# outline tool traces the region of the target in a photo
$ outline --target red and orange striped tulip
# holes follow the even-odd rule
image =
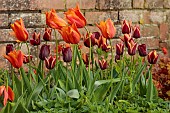
[[[55,67],[56,59],[56,58],[51,56],[47,59],[46,57],[45,60],[45,64],[47,69],[53,69]]]
[[[49,28],[45,28],[45,32],[43,36],[43,39],[46,41],[50,41],[52,37],[51,38],[52,31],[53,30]]]
[[[158,55],[156,51],[154,50],[150,52],[147,57],[149,63],[152,64],[156,64],[156,63],[158,59]]]
[[[66,26],[67,24],[64,20],[57,15],[55,10],[53,9],[52,8],[50,12],[46,12],[46,24],[50,27],[56,29],[60,29],[62,27]]]
[[[125,19],[123,22],[122,29],[122,33],[125,34],[130,34],[131,32],[131,22],[127,22]]]
[[[0,85],[0,97],[4,92],[4,97],[3,95],[4,98],[4,102],[3,100],[4,107],[7,103],[8,98],[10,101],[14,101],[14,93],[10,86],[8,86],[8,89],[6,86],[2,85],[1,87]]]
[[[9,55],[4,55],[5,58],[11,63],[14,68],[20,68],[22,66],[24,57],[23,53],[19,50],[18,51],[14,50],[9,53],[7,54]]]
[[[40,45],[41,40],[40,39],[40,33],[37,34],[35,31],[32,37],[32,39],[30,39],[30,44],[34,46],[39,45]]]
[[[31,55],[24,55],[23,63],[26,64],[30,62],[32,60],[33,56]]]
[[[68,10],[68,11],[64,13],[66,16],[66,18],[69,24],[72,25],[74,22],[76,24],[77,28],[83,28],[86,24],[86,20],[82,13],[80,11],[79,5],[78,5],[74,8],[72,8]]]
[[[70,26],[67,26],[60,29],[62,30],[59,30],[59,32],[62,36],[64,41],[67,43],[75,44],[79,43],[81,36],[75,24],[75,23]]]
[[[123,55],[124,49],[124,44],[120,43],[121,44],[116,44],[116,54],[119,55]]]
[[[140,28],[137,26],[134,27],[133,37],[136,38],[140,38]]]
[[[97,26],[100,30],[102,34],[105,38],[110,39],[114,37],[116,33],[116,29],[111,19],[110,18],[105,21],[106,22],[102,21],[100,23],[100,25],[97,24]]]
[[[132,38],[128,43],[127,41],[128,50],[128,54],[131,55],[131,56],[136,54],[136,51],[137,43],[134,42]]]
[[[14,24],[11,24],[11,27],[13,31],[13,33],[17,39],[17,40],[22,42],[23,41],[27,41],[28,37],[28,33],[24,25],[22,18],[21,19],[14,22]]]
[[[103,70],[107,69],[108,65],[106,60],[104,59],[100,60],[99,61],[99,65],[101,70]]]

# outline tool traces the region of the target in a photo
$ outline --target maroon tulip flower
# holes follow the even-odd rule
[[[9,52],[10,53],[12,50],[13,52],[13,45],[11,44],[7,44],[6,49],[6,54],[7,56]]]
[[[119,55],[123,55],[124,49],[124,44],[120,43],[121,44],[116,44],[116,54]]]
[[[94,32],[88,35],[87,33],[85,40],[84,38],[84,44],[86,47],[90,47],[90,38],[91,40],[91,46],[93,46],[97,44],[97,40],[99,39],[100,35],[100,33],[98,32]]]
[[[72,52],[71,47],[66,47],[62,49],[63,59],[64,62],[71,62],[72,60]]]
[[[135,38],[140,38],[140,28],[136,26],[134,29],[133,36]]]
[[[132,56],[133,55],[135,55],[136,51],[137,43],[134,42],[132,38],[127,44],[128,44],[128,54]]]
[[[120,60],[120,55],[116,55],[115,57],[115,61],[117,64],[117,60]]]
[[[103,70],[107,69],[108,65],[106,60],[104,59],[100,60],[99,61],[99,65],[101,69],[102,70]]]
[[[28,55],[24,55],[23,63],[25,64],[29,63],[32,59],[33,58],[31,54],[30,56]],[[29,59],[29,57],[30,57],[30,58]]]
[[[40,38],[40,33],[37,34],[35,31],[34,33],[31,40],[30,39],[30,44],[34,46],[39,45],[40,45],[40,41],[41,43]]]
[[[131,33],[131,23],[126,21],[125,19],[123,22],[122,28],[122,32],[123,34],[127,34]]]
[[[142,44],[138,46],[139,55],[142,57],[143,57],[147,56],[147,52],[146,45],[144,44]]]
[[[39,57],[41,60],[45,60],[45,58],[49,56],[50,52],[50,45],[43,44],[45,45],[42,45],[40,50]]]
[[[56,59],[56,58],[51,56],[47,59],[46,57],[45,60],[45,64],[47,69],[53,69],[55,67]]]
[[[152,51],[148,54],[147,58],[149,63],[152,64],[156,64],[156,63],[158,59],[158,55],[156,51],[154,51],[156,50]]]
[[[43,39],[46,41],[50,41],[51,39],[52,29],[48,28],[45,28],[45,32],[43,36]]]

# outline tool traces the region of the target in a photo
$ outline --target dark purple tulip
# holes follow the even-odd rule
[[[121,44],[116,44],[116,54],[119,55],[123,55],[124,49],[124,44],[120,43]]]
[[[55,67],[56,59],[56,58],[51,56],[47,59],[46,57],[45,60],[45,64],[47,69],[53,69]]]
[[[48,28],[45,28],[45,32],[43,36],[43,39],[46,41],[50,41],[51,39],[52,29]]]
[[[63,58],[64,62],[71,62],[72,60],[72,52],[71,47],[67,47],[62,49]]]
[[[40,45],[40,41],[41,43],[40,38],[40,33],[37,34],[35,31],[34,33],[31,40],[30,39],[30,44],[34,46],[39,45]]]
[[[6,49],[6,55],[9,55],[7,54],[11,52],[12,50],[13,52],[13,44],[7,44]]]
[[[42,45],[40,50],[39,57],[41,60],[45,60],[45,58],[47,58],[49,56],[50,52],[50,45],[49,45],[43,44],[45,45]]]
[[[142,57],[143,57],[147,56],[147,52],[146,45],[144,44],[142,44],[138,46],[139,55]]]

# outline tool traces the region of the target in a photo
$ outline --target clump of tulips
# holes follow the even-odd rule
[[[122,32],[123,36],[120,36],[121,42],[115,45],[111,45],[116,33],[116,28],[113,22],[110,18],[95,25],[99,28],[99,31],[89,32],[86,26],[87,22],[80,10],[79,5],[64,12],[66,20],[59,17],[54,9],[46,13],[46,23],[47,27],[45,28],[43,36],[35,31],[31,36],[25,27],[22,19],[15,21],[11,26],[13,33],[17,40],[17,49],[11,44],[6,45],[6,53],[4,56],[11,64],[11,69],[4,77],[4,84],[0,88],[0,97],[4,92],[4,106],[3,111],[7,110],[13,112],[18,112],[20,109],[23,112],[36,111],[41,109],[45,112],[57,112],[62,109],[68,112],[72,112],[78,109],[84,109],[83,105],[89,107],[88,112],[93,112],[91,105],[93,102],[99,104],[106,101],[113,106],[116,101],[127,99],[127,94],[136,95],[146,98],[148,102],[156,102],[157,98],[157,92],[153,84],[151,71],[152,67],[158,60],[158,53],[154,50],[148,53],[146,45],[137,43],[138,38],[141,38],[140,29],[138,25],[132,26],[132,23],[125,20],[122,23]],[[50,42],[53,36],[51,32],[59,32],[65,43],[58,42],[58,38],[55,34],[55,50],[51,50]],[[21,50],[23,44],[26,44],[29,53],[23,53]],[[80,40],[84,40],[84,46],[90,51],[82,51],[82,45],[79,44]],[[30,50],[30,46],[36,47],[37,54],[34,56]],[[79,32],[79,28],[84,28],[88,33],[84,36]],[[114,107],[108,108],[108,111],[112,111]],[[13,102],[7,102],[8,99]],[[25,67],[29,70],[25,71]],[[10,77],[6,77],[7,74]],[[51,52],[55,51],[55,53]]]

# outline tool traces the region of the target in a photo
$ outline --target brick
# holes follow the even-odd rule
[[[158,25],[154,24],[153,25],[151,24],[145,24],[147,25],[140,26],[141,31],[141,35],[144,37],[149,37],[154,36],[155,37],[159,37],[159,30]]]
[[[1,43],[2,42],[9,41],[14,41],[15,39],[15,37],[11,36],[10,33],[11,32],[13,31],[10,29],[0,29],[0,35],[1,33],[0,38]]]
[[[163,12],[161,11],[157,12],[159,11],[155,12],[151,11],[150,14],[150,18],[151,22],[156,23],[162,23],[166,21],[166,14]]]
[[[116,33],[115,37],[119,37],[123,35],[122,33],[122,29],[121,25],[115,25],[116,29]]]
[[[100,23],[100,21],[104,21],[108,19],[109,17],[110,19],[110,12],[85,12],[85,17],[87,20],[88,25],[89,24],[93,24]]]
[[[97,0],[91,0],[89,3],[89,0],[67,0],[66,4],[67,8],[67,9],[76,7],[77,3],[79,4],[81,10],[82,9],[95,9],[96,1]]]
[[[124,11],[120,11],[119,14],[119,19],[121,20],[125,20],[123,19],[127,20],[131,20],[130,21],[138,23],[139,22],[141,17],[142,17],[142,11],[138,10],[122,10]]]
[[[30,9],[39,10],[40,9],[44,9],[42,10],[47,9],[53,9],[51,8],[56,9],[65,9],[65,0],[30,0]]]
[[[0,27],[4,26],[8,26],[8,14],[0,14]]]
[[[111,11],[110,14],[110,18],[115,22],[119,21],[118,20],[118,11]]]
[[[170,8],[170,0],[164,0],[164,7],[166,8]]]
[[[153,9],[152,8],[154,9],[155,8],[163,8],[163,4],[164,2],[163,1],[165,0],[145,0],[145,8]]]
[[[30,8],[30,0],[7,0],[8,2],[8,6],[10,10],[29,10]]]
[[[167,23],[163,23],[161,24],[160,25],[160,38],[161,42],[163,42],[167,40],[168,38],[168,28],[169,30],[168,25]]]
[[[0,10],[7,10],[8,8],[8,0],[0,0]]]
[[[149,49],[158,49],[159,47],[159,39],[158,38],[150,37],[140,37],[142,38],[138,39],[139,43],[138,44],[142,43],[140,44],[146,44],[148,50]]]
[[[133,8],[144,8],[144,0],[133,0]]]
[[[111,0],[110,3],[110,9],[126,9],[129,8],[127,9],[132,8],[132,0]]]
[[[148,11],[144,10],[143,13],[143,14],[140,20],[142,21],[141,24],[150,24],[151,23],[150,16],[150,11]]]
[[[98,0],[98,6],[95,8],[100,9],[110,9],[110,1],[112,0]]]
[[[9,21],[10,23],[14,23],[17,19],[23,18],[24,23],[26,27],[29,26],[40,26],[45,25],[44,21],[45,22],[44,18],[45,19],[44,15],[45,17],[45,14],[37,13],[19,13],[17,14],[11,14],[9,17]]]

